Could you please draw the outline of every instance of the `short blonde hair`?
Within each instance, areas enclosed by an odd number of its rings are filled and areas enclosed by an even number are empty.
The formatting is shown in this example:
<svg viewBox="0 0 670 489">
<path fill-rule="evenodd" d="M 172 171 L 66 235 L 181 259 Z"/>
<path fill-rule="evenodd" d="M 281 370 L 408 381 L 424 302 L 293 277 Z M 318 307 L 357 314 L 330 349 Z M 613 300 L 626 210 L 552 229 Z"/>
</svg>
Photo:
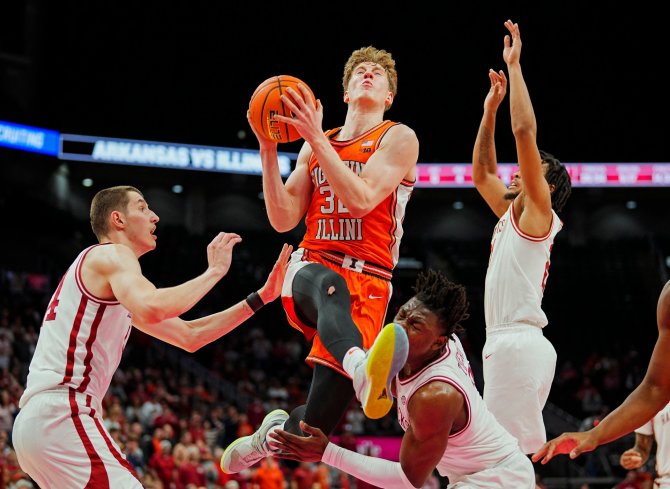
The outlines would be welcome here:
<svg viewBox="0 0 670 489">
<path fill-rule="evenodd" d="M 351 54 L 344 67 L 343 84 L 343 88 L 345 92 L 348 90 L 348 84 L 356 67 L 362 63 L 368 62 L 380 65 L 386 71 L 389 84 L 389 89 L 395 98 L 397 91 L 397 72 L 395 66 L 395 62 L 390 53 L 384 50 L 378 49 L 372 46 L 368 46 L 356 50 Z"/>
</svg>

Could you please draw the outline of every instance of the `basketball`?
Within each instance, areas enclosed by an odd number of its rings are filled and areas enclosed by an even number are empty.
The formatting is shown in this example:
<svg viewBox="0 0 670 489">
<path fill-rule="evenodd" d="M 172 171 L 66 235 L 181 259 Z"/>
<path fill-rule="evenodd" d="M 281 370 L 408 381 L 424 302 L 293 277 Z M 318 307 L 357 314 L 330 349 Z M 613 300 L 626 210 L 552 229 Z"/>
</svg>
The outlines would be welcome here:
<svg viewBox="0 0 670 489">
<path fill-rule="evenodd" d="M 291 125 L 277 121 L 274 115 L 292 116 L 290 110 L 285 106 L 280 97 L 285 94 L 288 87 L 293 88 L 299 95 L 303 95 L 298 87 L 299 83 L 306 87 L 309 92 L 314 103 L 315 99 L 313 92 L 305 82 L 293 76 L 287 75 L 278 75 L 269 78 L 261 83 L 252 94 L 249 104 L 250 118 L 251 123 L 258 132 L 279 143 L 293 142 L 300 139 L 300 135 Z"/>
</svg>

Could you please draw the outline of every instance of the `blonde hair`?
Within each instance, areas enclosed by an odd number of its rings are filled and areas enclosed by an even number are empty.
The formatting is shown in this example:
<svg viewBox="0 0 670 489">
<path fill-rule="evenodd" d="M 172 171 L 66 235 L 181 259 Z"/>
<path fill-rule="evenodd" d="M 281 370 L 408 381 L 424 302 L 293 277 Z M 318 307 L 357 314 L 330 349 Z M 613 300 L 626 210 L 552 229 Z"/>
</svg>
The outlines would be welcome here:
<svg viewBox="0 0 670 489">
<path fill-rule="evenodd" d="M 368 46 L 356 50 L 351 54 L 344 67 L 343 84 L 343 88 L 345 92 L 348 90 L 348 84 L 356 67 L 362 63 L 373 63 L 381 66 L 386 72 L 389 84 L 389 90 L 395 98 L 397 91 L 397 72 L 395 66 L 395 62 L 390 53 L 384 50 L 378 49 L 372 46 Z"/>
</svg>

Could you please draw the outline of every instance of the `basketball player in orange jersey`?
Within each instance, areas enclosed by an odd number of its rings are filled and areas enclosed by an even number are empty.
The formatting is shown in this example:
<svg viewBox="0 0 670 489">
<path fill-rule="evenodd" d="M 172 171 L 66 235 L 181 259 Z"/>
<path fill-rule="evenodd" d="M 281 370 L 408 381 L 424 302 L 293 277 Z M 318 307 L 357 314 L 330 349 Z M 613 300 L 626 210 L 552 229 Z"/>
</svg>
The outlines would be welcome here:
<svg viewBox="0 0 670 489">
<path fill-rule="evenodd" d="M 390 324 L 381 331 L 391 293 L 392 271 L 397 262 L 405 209 L 414 186 L 419 145 L 414 131 L 404 124 L 383 119 L 395 98 L 397 86 L 395 62 L 389 52 L 369 46 L 354 51 L 346 63 L 343 77 L 344 101 L 348 106 L 344 126 L 324 132 L 322 128 L 323 108 L 320 102 L 313 103 L 306 88 L 300 85 L 301 94 L 290 88 L 282 98 L 294 117 L 277 116 L 277 121 L 291 124 L 305 141 L 299 153 L 295 169 L 284 184 L 277 163 L 277 143 L 256 132 L 263 166 L 263 189 L 269 220 L 278 232 L 293 230 L 304 217 L 307 230 L 299 247 L 292 255 L 282 292 L 282 299 L 289 323 L 314 342 L 306 361 L 313 366 L 313 377 L 306 405 L 296 408 L 290 415 L 280 410 L 269 413 L 254 436 L 237 439 L 225 451 L 220 462 L 225 472 L 237 472 L 252 465 L 271 452 L 267 444 L 267 432 L 281 425 L 290 432 L 299 434 L 301 419 L 330 434 L 356 394 L 368 418 L 380 418 L 389 411 L 393 403 L 388 387 L 407 356 L 407 338 L 401 326 Z"/>
<path fill-rule="evenodd" d="M 236 233 L 219 233 L 207 247 L 208 268 L 202 274 L 180 285 L 158 289 L 142 275 L 138 258 L 156 247 L 156 228 L 159 218 L 149 207 L 140 191 L 130 185 L 102 189 L 93 199 L 90 212 L 91 224 L 100 244 L 90 246 L 81 252 L 62 278 L 47 309 L 29 371 L 26 388 L 20 400 L 20 410 L 13 426 L 12 439 L 21 468 L 43 489 L 94 488 L 142 488 L 133 470 L 103 424 L 101 403 L 119 363 L 133 325 L 145 333 L 191 352 L 225 335 L 251 316 L 258 306 L 273 300 L 279 296 L 292 248 L 285 244 L 265 284 L 248 298 L 221 312 L 186 322 L 178 317 L 192 308 L 229 271 L 234 246 L 242 240 Z"/>
<path fill-rule="evenodd" d="M 494 137 L 496 112 L 506 93 L 507 80 L 503 72 L 489 71 L 491 86 L 484 103 L 484 112 L 473 150 L 473 180 L 478 191 L 499 219 L 492 236 L 490 256 L 485 285 L 485 301 L 486 341 L 483 350 L 484 399 L 488 407 L 506 429 L 517 438 L 524 453 L 531 454 L 547 440 L 542 414 L 553 381 L 557 356 L 552 344 L 543 336 L 543 328 L 549 323 L 541 305 L 549 270 L 550 256 L 555 236 L 563 227 L 558 215 L 572 191 L 569 173 L 553 156 L 538 149 L 536 138 L 537 127 L 533 108 L 520 66 L 521 40 L 518 25 L 508 20 L 505 25 L 510 35 L 505 35 L 503 57 L 509 71 L 511 124 L 515 139 L 519 168 L 508 188 L 498 176 Z"/>
<path fill-rule="evenodd" d="M 646 374 L 639 386 L 628 396 L 620 406 L 605 417 L 596 427 L 584 432 L 574 432 L 564 433 L 558 437 L 545 443 L 532 457 L 533 462 L 541 460 L 544 465 L 557 454 L 567 454 L 574 459 L 582 453 L 594 450 L 599 446 L 615 440 L 642 426 L 651 419 L 670 402 L 670 334 L 670 280 L 662 288 L 657 305 L 657 316 L 658 336 Z"/>
</svg>

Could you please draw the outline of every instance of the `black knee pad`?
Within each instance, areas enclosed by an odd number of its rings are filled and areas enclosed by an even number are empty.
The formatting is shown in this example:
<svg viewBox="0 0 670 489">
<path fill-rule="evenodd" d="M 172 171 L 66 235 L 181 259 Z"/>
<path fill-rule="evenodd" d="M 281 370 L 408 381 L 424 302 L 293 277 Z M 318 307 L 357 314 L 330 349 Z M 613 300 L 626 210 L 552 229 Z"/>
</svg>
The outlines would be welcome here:
<svg viewBox="0 0 670 489">
<path fill-rule="evenodd" d="M 320 264 L 309 264 L 300 270 L 296 275 L 293 282 L 292 289 L 296 313 L 301 321 L 316 328 L 320 310 L 329 307 L 340 309 L 344 312 L 350 309 L 350 294 L 345 280 L 340 274 Z M 328 293 L 330 288 L 334 289 L 332 293 Z"/>
<path fill-rule="evenodd" d="M 327 294 L 329 288 L 334 286 L 336 291 L 348 291 L 348 287 L 346 282 L 342 275 L 331 269 L 321 264 L 310 264 L 303 268 L 297 273 L 293 283 L 293 289 L 302 293 L 306 293 L 304 289 L 311 290 L 317 289 Z"/>
</svg>

